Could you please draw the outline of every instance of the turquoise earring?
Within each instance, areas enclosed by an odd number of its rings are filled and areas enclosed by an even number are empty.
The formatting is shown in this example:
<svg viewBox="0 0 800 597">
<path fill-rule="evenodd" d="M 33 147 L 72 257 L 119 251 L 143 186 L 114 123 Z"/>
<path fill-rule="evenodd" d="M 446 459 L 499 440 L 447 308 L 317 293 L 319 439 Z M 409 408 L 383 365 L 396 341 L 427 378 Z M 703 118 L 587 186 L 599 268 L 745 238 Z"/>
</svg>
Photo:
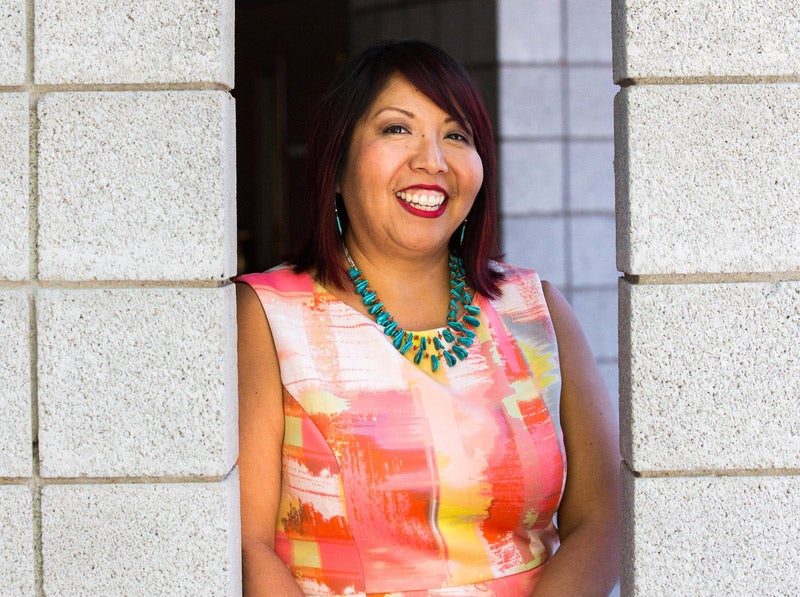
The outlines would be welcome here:
<svg viewBox="0 0 800 597">
<path fill-rule="evenodd" d="M 343 235 L 343 230 L 341 222 L 338 211 L 338 194 L 336 194 L 334 198 L 334 207 L 337 227 L 340 237 L 344 236 Z"/>
</svg>

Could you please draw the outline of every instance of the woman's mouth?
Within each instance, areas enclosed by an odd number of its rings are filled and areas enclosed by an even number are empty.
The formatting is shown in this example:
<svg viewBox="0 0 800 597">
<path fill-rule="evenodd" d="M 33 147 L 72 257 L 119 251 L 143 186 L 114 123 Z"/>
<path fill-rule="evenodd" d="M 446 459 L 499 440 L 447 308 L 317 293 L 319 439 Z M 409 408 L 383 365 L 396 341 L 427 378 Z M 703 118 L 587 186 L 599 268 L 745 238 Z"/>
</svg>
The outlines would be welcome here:
<svg viewBox="0 0 800 597">
<path fill-rule="evenodd" d="M 424 190 L 410 191 L 398 191 L 395 194 L 401 201 L 418 210 L 430 212 L 434 212 L 440 209 L 448 197 L 441 192 L 430 190 Z"/>
</svg>

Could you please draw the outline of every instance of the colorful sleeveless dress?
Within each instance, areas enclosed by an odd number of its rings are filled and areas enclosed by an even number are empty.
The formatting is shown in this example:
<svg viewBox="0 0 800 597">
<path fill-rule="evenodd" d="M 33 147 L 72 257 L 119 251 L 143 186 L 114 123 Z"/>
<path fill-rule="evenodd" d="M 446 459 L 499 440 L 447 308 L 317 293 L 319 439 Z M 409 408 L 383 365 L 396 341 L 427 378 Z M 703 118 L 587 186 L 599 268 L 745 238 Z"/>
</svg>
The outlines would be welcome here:
<svg viewBox="0 0 800 597">
<path fill-rule="evenodd" d="M 501 297 L 493 301 L 477 296 L 481 323 L 468 357 L 453 367 L 443 366 L 435 373 L 410 361 L 413 351 L 401 356 L 377 323 L 342 302 L 308 276 L 285 267 L 237 278 L 256 290 L 269 322 L 280 362 L 285 416 L 282 488 L 274 548 L 307 595 L 324 596 L 467 597 L 476 595 L 518 597 L 531 594 L 544 564 L 559 544 L 553 519 L 563 492 L 567 466 L 559 421 L 560 375 L 556 339 L 539 280 L 535 272 L 498 265 L 506 274 Z"/>
</svg>

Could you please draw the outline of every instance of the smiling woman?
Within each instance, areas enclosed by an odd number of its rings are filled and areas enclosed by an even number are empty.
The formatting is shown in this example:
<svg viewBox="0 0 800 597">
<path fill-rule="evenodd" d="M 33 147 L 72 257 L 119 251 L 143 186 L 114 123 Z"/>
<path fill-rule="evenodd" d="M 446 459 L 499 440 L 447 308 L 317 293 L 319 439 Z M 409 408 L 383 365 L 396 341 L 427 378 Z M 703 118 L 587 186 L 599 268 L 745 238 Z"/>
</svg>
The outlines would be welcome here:
<svg viewBox="0 0 800 597">
<path fill-rule="evenodd" d="M 618 477 L 615 417 L 593 359 L 565 299 L 534 272 L 499 263 L 495 258 L 495 160 L 491 129 L 479 93 L 464 69 L 439 49 L 418 41 L 376 45 L 357 57 L 318 106 L 309 147 L 309 237 L 293 262 L 264 273 L 239 277 L 240 433 L 241 501 L 245 591 L 253 595 L 298 595 L 493 596 L 607 594 L 618 574 Z"/>
</svg>

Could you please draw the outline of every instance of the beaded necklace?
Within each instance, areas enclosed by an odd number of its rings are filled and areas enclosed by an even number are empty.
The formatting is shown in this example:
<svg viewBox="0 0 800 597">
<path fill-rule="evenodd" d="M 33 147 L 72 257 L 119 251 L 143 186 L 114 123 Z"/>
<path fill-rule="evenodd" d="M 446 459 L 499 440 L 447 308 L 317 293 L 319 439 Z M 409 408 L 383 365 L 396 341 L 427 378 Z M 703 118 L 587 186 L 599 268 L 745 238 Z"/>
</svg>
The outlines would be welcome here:
<svg viewBox="0 0 800 597">
<path fill-rule="evenodd" d="M 356 266 L 346 246 L 343 244 L 344 253 L 350 267 L 348 274 L 353 282 L 356 293 L 362 297 L 362 302 L 378 324 L 383 327 L 384 333 L 392 339 L 394 347 L 404 355 L 414 348 L 413 362 L 419 366 L 425 359 L 429 359 L 432 372 L 437 372 L 443 359 L 451 367 L 468 356 L 468 348 L 472 346 L 476 333 L 471 329 L 481 326 L 477 317 L 480 313 L 480 308 L 472 303 L 472 298 L 466 287 L 466 276 L 461 259 L 451 254 L 449 258 L 449 278 L 450 298 L 447 325 L 430 336 L 408 332 L 398 325 L 391 314 L 379 299 L 367 280 Z M 458 320 L 459 302 L 464 312 L 460 322 Z"/>
</svg>

